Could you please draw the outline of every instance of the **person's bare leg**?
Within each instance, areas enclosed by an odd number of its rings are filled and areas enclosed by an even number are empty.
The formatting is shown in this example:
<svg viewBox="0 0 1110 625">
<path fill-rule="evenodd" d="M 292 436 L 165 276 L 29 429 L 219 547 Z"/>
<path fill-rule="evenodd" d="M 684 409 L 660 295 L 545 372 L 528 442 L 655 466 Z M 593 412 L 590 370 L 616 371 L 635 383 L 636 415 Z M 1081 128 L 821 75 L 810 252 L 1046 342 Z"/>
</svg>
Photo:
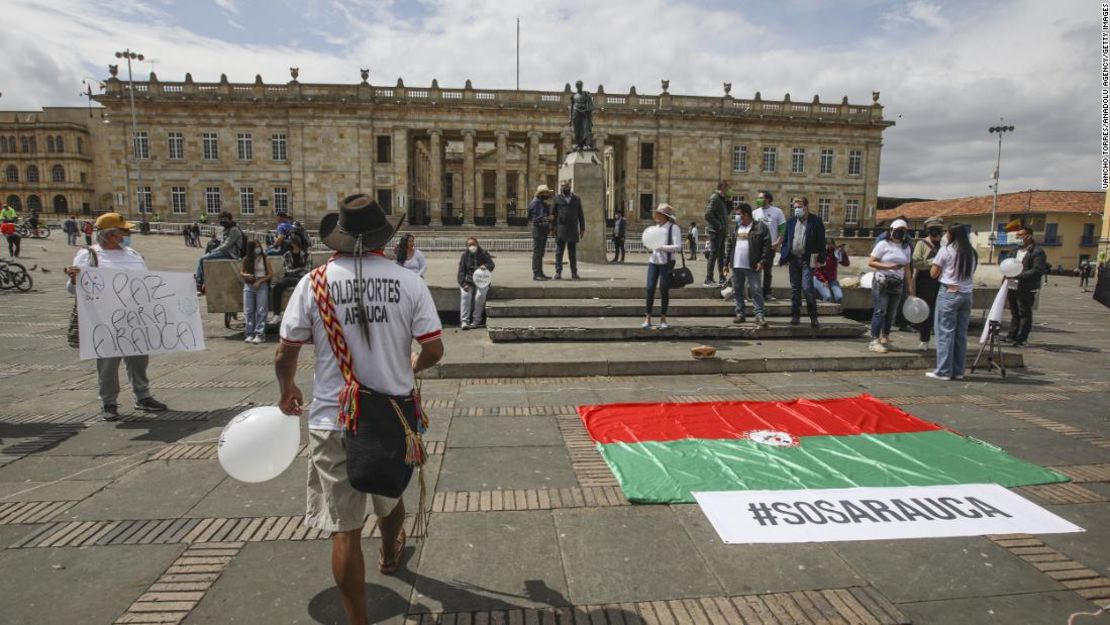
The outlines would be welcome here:
<svg viewBox="0 0 1110 625">
<path fill-rule="evenodd" d="M 333 577 L 339 590 L 343 606 L 349 625 L 367 625 L 367 613 L 365 583 L 365 569 L 360 540 L 361 529 L 344 532 L 338 532 L 333 535 L 332 564 Z"/>
<path fill-rule="evenodd" d="M 380 519 L 379 526 L 381 530 L 382 550 L 384 561 L 391 562 L 395 559 L 395 548 L 399 534 L 403 527 L 406 513 L 403 500 L 399 500 L 392 512 L 388 515 Z"/>
</svg>

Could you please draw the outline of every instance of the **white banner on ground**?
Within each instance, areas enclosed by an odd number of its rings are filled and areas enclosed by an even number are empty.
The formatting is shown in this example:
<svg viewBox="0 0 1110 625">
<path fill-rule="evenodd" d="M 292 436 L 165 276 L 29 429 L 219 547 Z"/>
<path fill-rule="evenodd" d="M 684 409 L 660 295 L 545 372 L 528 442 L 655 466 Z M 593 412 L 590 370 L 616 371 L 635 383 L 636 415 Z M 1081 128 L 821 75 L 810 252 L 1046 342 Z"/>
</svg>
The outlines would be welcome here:
<svg viewBox="0 0 1110 625">
<path fill-rule="evenodd" d="M 1008 284 L 1009 278 L 1004 278 L 1001 286 L 993 302 L 988 315 L 988 322 L 984 326 L 979 340 L 979 344 L 985 344 L 988 340 L 990 321 L 1001 323 L 1005 309 L 1007 305 Z"/>
<path fill-rule="evenodd" d="M 1080 532 L 1085 530 L 996 484 L 780 491 L 738 491 L 693 493 L 701 508 L 726 544 L 825 542 L 861 540 L 967 536 L 1020 533 L 1034 534 Z"/>
<path fill-rule="evenodd" d="M 80 338 L 80 359 L 89 359 L 184 351 L 204 350 L 205 346 L 195 282 L 191 274 L 147 271 L 124 271 L 89 266 L 78 273 L 76 289 Z"/>
</svg>

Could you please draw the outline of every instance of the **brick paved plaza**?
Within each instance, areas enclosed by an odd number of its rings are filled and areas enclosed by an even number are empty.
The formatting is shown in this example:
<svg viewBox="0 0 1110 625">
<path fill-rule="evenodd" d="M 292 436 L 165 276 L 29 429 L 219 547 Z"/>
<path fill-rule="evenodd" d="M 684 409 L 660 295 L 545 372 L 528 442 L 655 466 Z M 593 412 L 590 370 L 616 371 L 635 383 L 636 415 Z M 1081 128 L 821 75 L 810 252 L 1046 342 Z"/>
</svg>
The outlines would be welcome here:
<svg viewBox="0 0 1110 625">
<path fill-rule="evenodd" d="M 401 571 L 391 578 L 368 572 L 367 583 L 374 623 L 665 623 L 1066 624 L 1070 615 L 1110 604 L 1110 313 L 1079 291 L 1076 278 L 1054 278 L 1042 295 L 1025 367 L 1004 378 L 979 372 L 962 382 L 936 383 L 913 370 L 600 377 L 453 378 L 427 379 L 423 388 L 432 419 L 429 473 L 434 492 L 429 534 L 411 538 Z M 250 486 L 228 478 L 216 460 L 215 443 L 221 429 L 243 407 L 277 403 L 272 363 L 273 345 L 249 346 L 216 315 L 206 315 L 207 352 L 152 357 L 150 373 L 154 392 L 172 411 L 154 417 L 125 410 L 122 422 L 99 422 L 95 370 L 64 343 L 71 302 L 62 281 L 72 250 L 53 240 L 24 242 L 24 263 L 41 266 L 33 293 L 0 292 L 0 384 L 0 624 L 102 625 L 121 623 L 341 623 L 343 614 L 331 576 L 329 536 L 303 526 L 306 461 L 303 453 L 285 473 L 270 482 Z M 777 545 L 724 545 L 696 505 L 629 505 L 574 414 L 576 405 L 622 401 L 678 401 L 839 397 L 869 392 L 920 417 L 984 440 L 1022 459 L 1059 469 L 1074 479 L 1071 483 L 1018 489 L 1021 494 L 1088 530 L 1084 533 Z M 178 237 L 135 237 L 153 269 L 191 271 L 197 251 L 185 248 Z M 445 331 L 446 365 L 476 349 L 489 362 L 527 347 L 494 345 L 476 332 Z M 866 349 L 863 338 L 803 343 L 810 356 L 831 358 Z M 364 535 L 368 564 L 375 562 L 378 546 L 371 519 Z M 688 353 L 690 341 L 652 345 L 651 349 Z M 298 380 L 307 393 L 312 389 L 307 353 Z M 498 266 L 527 263 L 525 254 L 502 254 Z M 1110 623 L 1106 613 L 1075 620 L 1076 625 Z M 453 263 L 455 255 L 431 254 L 430 263 Z M 129 389 L 123 389 L 120 408 L 130 408 Z M 567 361 L 564 375 L 580 373 Z"/>
</svg>

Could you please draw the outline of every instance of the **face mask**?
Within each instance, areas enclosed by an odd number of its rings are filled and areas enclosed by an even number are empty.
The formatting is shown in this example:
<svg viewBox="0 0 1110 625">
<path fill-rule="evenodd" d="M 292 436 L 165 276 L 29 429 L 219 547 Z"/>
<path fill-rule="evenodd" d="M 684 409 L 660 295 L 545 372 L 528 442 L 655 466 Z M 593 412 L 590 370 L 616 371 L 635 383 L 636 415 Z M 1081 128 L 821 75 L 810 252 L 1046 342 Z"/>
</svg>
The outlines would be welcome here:
<svg viewBox="0 0 1110 625">
<path fill-rule="evenodd" d="M 942 235 L 943 231 L 940 229 L 930 229 L 928 233 L 932 237 L 938 237 Z"/>
<path fill-rule="evenodd" d="M 739 225 L 740 223 L 741 225 L 741 216 L 739 215 L 735 215 L 734 218 L 735 223 Z"/>
<path fill-rule="evenodd" d="M 800 207 L 794 207 L 793 212 L 795 217 L 799 217 L 800 218 L 803 214 L 803 209 Z"/>
<path fill-rule="evenodd" d="M 756 206 L 761 208 L 765 206 L 765 200 L 761 198 L 757 198 L 759 199 L 756 199 Z"/>
<path fill-rule="evenodd" d="M 474 245 L 470 245 L 472 246 L 468 246 L 468 251 L 473 254 L 477 252 L 478 251 L 478 247 Z"/>
<path fill-rule="evenodd" d="M 130 247 L 132 240 L 131 242 L 131 237 L 130 235 L 126 235 L 122 238 L 121 243 L 121 245 L 126 247 Z"/>
<path fill-rule="evenodd" d="M 905 233 L 901 231 L 894 231 L 891 236 L 893 240 L 900 241 L 905 238 Z"/>
</svg>

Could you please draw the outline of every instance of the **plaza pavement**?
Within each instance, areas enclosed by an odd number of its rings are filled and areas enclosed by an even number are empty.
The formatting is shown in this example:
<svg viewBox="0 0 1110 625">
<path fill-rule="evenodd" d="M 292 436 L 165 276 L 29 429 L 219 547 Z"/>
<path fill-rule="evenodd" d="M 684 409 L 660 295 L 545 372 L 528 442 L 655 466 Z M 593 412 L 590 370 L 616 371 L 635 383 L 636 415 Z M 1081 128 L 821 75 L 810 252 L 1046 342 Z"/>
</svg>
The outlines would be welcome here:
<svg viewBox="0 0 1110 625">
<path fill-rule="evenodd" d="M 367 583 L 374 623 L 761 623 L 1065 624 L 1074 612 L 1094 611 L 1110 599 L 1110 313 L 1078 291 L 1076 279 L 1054 279 L 1043 293 L 1025 369 L 939 384 L 914 371 L 583 377 L 569 361 L 562 376 L 431 379 L 423 384 L 431 415 L 429 483 L 435 490 L 429 536 L 410 539 L 403 568 L 394 578 L 368 573 Z M 246 486 L 225 476 L 215 457 L 215 438 L 231 416 L 248 405 L 275 403 L 271 344 L 248 346 L 215 315 L 206 316 L 207 352 L 153 357 L 150 370 L 154 391 L 173 411 L 153 417 L 130 413 L 119 423 L 96 422 L 95 370 L 64 344 L 71 302 L 61 282 L 72 252 L 59 241 L 25 241 L 25 264 L 46 267 L 30 294 L 0 293 L 0 617 L 3 624 L 213 623 L 339 623 L 342 613 L 330 574 L 328 537 L 303 526 L 305 458 L 270 483 Z M 918 415 L 1002 447 L 1015 456 L 1066 471 L 1076 479 L 1070 484 L 1019 489 L 1022 494 L 1087 529 L 1086 533 L 783 545 L 723 545 L 696 506 L 631 506 L 623 498 L 573 413 L 576 405 L 618 401 L 674 401 L 842 396 L 866 391 Z M 135 237 L 153 269 L 190 271 L 198 251 L 184 248 L 177 237 Z M 447 362 L 483 339 L 454 329 L 446 331 Z M 304 353 L 298 383 L 311 392 L 310 352 Z M 371 572 L 379 543 L 368 523 L 365 542 Z M 1110 623 L 1105 615 L 1076 619 L 1076 624 Z M 485 357 L 495 362 L 498 350 L 485 344 Z M 453 255 L 433 255 L 432 262 L 454 262 Z M 829 345 L 809 343 L 817 356 Z M 126 387 L 120 407 L 130 406 Z"/>
</svg>

